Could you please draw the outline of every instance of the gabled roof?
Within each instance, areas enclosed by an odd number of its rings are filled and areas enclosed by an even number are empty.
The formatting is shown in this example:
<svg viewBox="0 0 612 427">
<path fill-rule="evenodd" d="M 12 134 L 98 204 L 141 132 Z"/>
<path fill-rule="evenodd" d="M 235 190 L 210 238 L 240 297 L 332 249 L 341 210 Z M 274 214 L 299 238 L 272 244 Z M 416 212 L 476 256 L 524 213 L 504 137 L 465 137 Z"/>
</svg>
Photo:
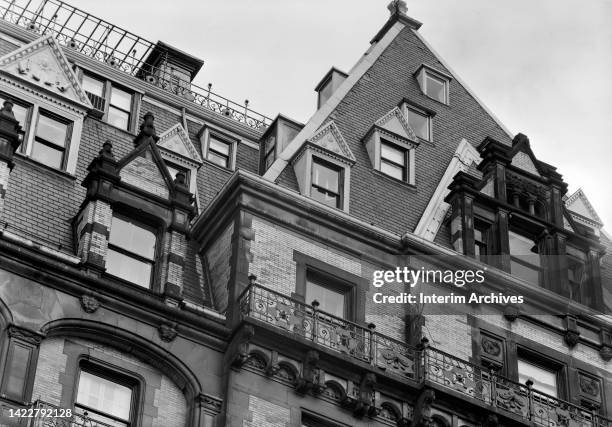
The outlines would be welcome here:
<svg viewBox="0 0 612 427">
<path fill-rule="evenodd" d="M 356 159 L 334 121 L 328 122 L 323 126 L 307 141 L 326 150 L 327 150 L 348 160 L 353 164 L 356 160 Z"/>
<path fill-rule="evenodd" d="M 510 154 L 511 164 L 512 165 L 536 176 L 542 176 L 542 167 L 531 149 L 528 137 L 521 133 L 520 133 L 515 136 Z"/>
<path fill-rule="evenodd" d="M 0 71 L 39 87 L 58 96 L 71 101 L 88 109 L 92 108 L 92 104 L 80 84 L 71 66 L 54 37 L 50 34 L 42 37 L 0 58 Z"/>
<path fill-rule="evenodd" d="M 565 199 L 565 205 L 574 220 L 580 223 L 601 228 L 603 223 L 581 188 Z"/>
<path fill-rule="evenodd" d="M 197 150 L 191 141 L 187 133 L 181 124 L 176 124 L 161 134 L 156 144 L 161 148 L 167 150 L 201 164 L 203 161 Z"/>
<path fill-rule="evenodd" d="M 391 133 L 404 139 L 413 142 L 418 142 L 417 136 L 408 123 L 408 121 L 397 106 L 375 122 L 374 126 Z"/>
</svg>

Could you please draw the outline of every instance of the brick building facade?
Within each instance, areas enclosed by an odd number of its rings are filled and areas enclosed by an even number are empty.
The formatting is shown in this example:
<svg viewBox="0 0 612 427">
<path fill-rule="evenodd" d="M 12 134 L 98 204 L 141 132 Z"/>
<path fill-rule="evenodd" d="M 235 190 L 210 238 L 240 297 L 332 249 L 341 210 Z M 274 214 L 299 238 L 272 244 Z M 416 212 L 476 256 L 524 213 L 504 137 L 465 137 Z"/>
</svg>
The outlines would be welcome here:
<svg viewBox="0 0 612 427">
<path fill-rule="evenodd" d="M 162 42 L 151 42 L 58 0 L 49 0 L 35 7 L 26 1 L 0 1 L 0 221 L 0 425 L 187 426 L 428 426 L 451 427 L 535 425 L 575 427 L 611 427 L 612 365 L 612 242 L 582 190 L 570 195 L 556 168 L 535 158 L 525 134 L 511 135 L 420 36 L 420 23 L 407 15 L 402 1 L 390 3 L 391 16 L 370 43 L 367 52 L 348 73 L 332 68 L 317 85 L 318 109 L 305 124 L 280 115 L 273 120 L 191 83 L 204 62 Z M 379 272 L 399 267 L 436 271 L 485 271 L 485 282 L 459 288 L 440 279 L 413 288 L 411 293 L 444 296 L 521 295 L 524 302 L 432 304 L 377 303 L 378 294 L 397 296 L 412 289 L 397 277 L 380 287 L 373 282 Z"/>
</svg>

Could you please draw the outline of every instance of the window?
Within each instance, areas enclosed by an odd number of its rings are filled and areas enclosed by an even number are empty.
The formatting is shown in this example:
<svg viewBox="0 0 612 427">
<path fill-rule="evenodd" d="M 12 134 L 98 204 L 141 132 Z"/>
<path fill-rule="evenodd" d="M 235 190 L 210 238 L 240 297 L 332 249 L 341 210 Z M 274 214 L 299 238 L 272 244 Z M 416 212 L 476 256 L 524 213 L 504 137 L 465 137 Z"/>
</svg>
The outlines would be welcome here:
<svg viewBox="0 0 612 427">
<path fill-rule="evenodd" d="M 552 369 L 522 358 L 518 358 L 518 375 L 519 383 L 525 384 L 528 379 L 534 382 L 532 388 L 538 391 L 554 397 L 558 397 L 558 370 Z"/>
<path fill-rule="evenodd" d="M 430 98 L 445 104 L 449 104 L 449 85 L 452 78 L 445 73 L 434 69 L 428 65 L 422 64 L 415 74 L 418 82 L 423 93 Z"/>
<path fill-rule="evenodd" d="M 532 239 L 510 231 L 509 234 L 510 261 L 511 267 L 511 273 L 532 284 L 541 285 L 542 279 L 542 267 L 538 247 Z"/>
<path fill-rule="evenodd" d="M 85 411 L 90 418 L 112 426 L 121 427 L 132 426 L 134 419 L 133 409 L 135 400 L 136 388 L 134 382 L 115 376 L 111 373 L 90 367 L 83 367 L 79 374 L 75 404 L 75 412 L 83 414 Z"/>
<path fill-rule="evenodd" d="M 29 104 L 0 93 L 0 103 L 4 103 L 7 99 L 13 102 L 13 112 L 21 127 L 19 134 L 21 144 L 18 150 L 21 153 L 30 157 L 38 162 L 55 169 L 68 170 L 68 160 L 71 142 L 74 138 L 73 131 L 74 122 L 53 112 L 41 108 L 36 105 Z"/>
<path fill-rule="evenodd" d="M 81 83 L 95 109 L 98 111 L 102 119 L 108 123 L 121 129 L 130 130 L 131 128 L 134 105 L 134 98 L 133 93 L 119 87 L 110 81 L 95 77 L 84 73 Z"/>
<path fill-rule="evenodd" d="M 588 304 L 587 298 L 584 294 L 587 289 L 585 285 L 587 278 L 586 266 L 587 258 L 585 252 L 579 249 L 569 245 L 566 248 L 568 268 L 568 278 L 570 289 L 570 298 L 578 302 Z"/>
<path fill-rule="evenodd" d="M 231 153 L 232 143 L 223 140 L 213 135 L 210 135 L 209 140 L 208 146 L 208 150 L 206 158 L 210 161 L 216 164 L 225 168 L 231 168 Z"/>
<path fill-rule="evenodd" d="M 335 316 L 342 318 L 349 318 L 349 297 L 350 289 L 334 281 L 333 278 L 327 277 L 324 274 L 313 271 L 307 271 L 306 279 L 305 300 L 306 304 L 311 304 L 316 299 L 319 303 L 319 309 Z"/>
<path fill-rule="evenodd" d="M 31 157 L 36 160 L 48 166 L 58 169 L 63 169 L 65 165 L 67 146 L 69 143 L 69 139 L 71 127 L 68 122 L 43 110 L 40 110 L 31 151 Z"/>
<path fill-rule="evenodd" d="M 108 247 L 106 263 L 106 272 L 109 274 L 146 288 L 150 288 L 155 264 L 156 242 L 156 235 L 152 228 L 144 226 L 126 218 L 113 215 Z"/>
<path fill-rule="evenodd" d="M 311 191 L 310 197 L 332 207 L 337 208 L 342 208 L 342 172 L 341 168 L 318 158 L 313 157 L 312 162 Z"/>
<path fill-rule="evenodd" d="M 430 97 L 438 101 L 443 103 L 447 103 L 447 82 L 444 80 L 433 75 L 429 73 L 426 73 L 425 78 L 425 93 Z"/>
<path fill-rule="evenodd" d="M 275 160 L 276 156 L 276 135 L 269 135 L 266 139 L 264 145 L 264 172 L 272 165 Z"/>
<path fill-rule="evenodd" d="M 431 140 L 431 129 L 430 123 L 431 119 L 430 115 L 426 113 L 416 109 L 409 107 L 407 109 L 407 115 L 408 123 L 415 133 L 417 137 L 429 141 Z"/>
<path fill-rule="evenodd" d="M 487 256 L 491 254 L 490 241 L 490 225 L 479 220 L 475 220 L 474 225 L 474 229 L 475 257 L 476 259 L 486 263 L 487 261 Z"/>
<path fill-rule="evenodd" d="M 31 395 L 38 356 L 38 350 L 42 337 L 30 331 L 14 326 L 8 326 L 8 332 L 9 338 L 7 355 L 3 373 L 1 378 L 0 391 L 1 396 L 21 403 L 29 401 Z"/>
<path fill-rule="evenodd" d="M 388 143 L 387 141 L 381 140 L 381 160 L 380 171 L 399 180 L 406 181 L 408 176 L 408 151 L 398 146 Z"/>
</svg>

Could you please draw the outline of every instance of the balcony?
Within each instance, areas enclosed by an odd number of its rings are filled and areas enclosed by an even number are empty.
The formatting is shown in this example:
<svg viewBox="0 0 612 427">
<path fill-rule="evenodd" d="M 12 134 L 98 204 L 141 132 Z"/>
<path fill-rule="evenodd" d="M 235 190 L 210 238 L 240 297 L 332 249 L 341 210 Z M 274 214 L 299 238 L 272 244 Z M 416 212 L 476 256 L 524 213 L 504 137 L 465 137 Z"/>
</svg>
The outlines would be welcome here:
<svg viewBox="0 0 612 427">
<path fill-rule="evenodd" d="M 271 123 L 271 119 L 248 108 L 248 99 L 241 105 L 211 91 L 211 84 L 205 89 L 191 83 L 177 84 L 170 83 L 176 78 L 171 69 L 165 70 L 156 69 L 144 62 L 155 47 L 154 43 L 58 0 L 45 0 L 41 2 L 29 0 L 0 0 L 0 19 L 41 35 L 52 34 L 59 44 L 146 82 L 184 98 L 202 107 L 253 128 L 263 130 Z"/>
<path fill-rule="evenodd" d="M 316 306 L 311 306 L 256 284 L 252 284 L 240 295 L 239 305 L 242 316 L 263 323 L 267 327 L 281 330 L 298 338 L 308 340 L 331 351 L 343 354 L 357 362 L 371 365 L 374 370 L 382 374 L 409 379 L 421 385 L 426 385 L 462 398 L 468 398 L 478 405 L 522 422 L 551 427 L 555 426 L 576 427 L 612 427 L 612 421 L 592 411 L 534 390 L 530 383 L 523 385 L 498 375 L 493 372 L 426 345 L 417 349 L 376 332 L 374 326 L 364 327 L 318 310 Z"/>
</svg>

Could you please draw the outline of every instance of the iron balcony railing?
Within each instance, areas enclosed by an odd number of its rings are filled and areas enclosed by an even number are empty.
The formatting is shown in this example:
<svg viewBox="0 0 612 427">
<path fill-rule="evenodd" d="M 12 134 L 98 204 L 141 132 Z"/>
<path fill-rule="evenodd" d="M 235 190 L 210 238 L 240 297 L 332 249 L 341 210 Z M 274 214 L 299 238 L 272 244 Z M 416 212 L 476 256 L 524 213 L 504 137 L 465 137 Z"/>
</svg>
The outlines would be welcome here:
<svg viewBox="0 0 612 427">
<path fill-rule="evenodd" d="M 239 305 L 242 316 L 257 320 L 284 331 L 350 357 L 360 362 L 368 363 L 386 373 L 410 379 L 419 383 L 426 382 L 443 387 L 528 421 L 547 427 L 612 427 L 612 421 L 592 411 L 535 390 L 528 385 L 523 385 L 498 375 L 491 371 L 431 347 L 415 348 L 376 332 L 374 326 L 364 327 L 321 311 L 312 306 L 256 284 L 250 284 L 239 297 Z"/>
<path fill-rule="evenodd" d="M 211 83 L 206 90 L 188 82 L 178 83 L 175 71 L 169 68 L 165 70 L 154 69 L 145 62 L 155 47 L 154 43 L 72 6 L 58 0 L 0 0 L 0 18 L 6 21 L 40 34 L 52 34 L 60 45 L 67 47 L 122 71 L 187 99 L 212 111 L 222 114 L 248 126 L 258 129 L 264 129 L 271 123 L 271 119 L 248 108 L 248 99 L 241 105 L 211 91 Z"/>
</svg>

